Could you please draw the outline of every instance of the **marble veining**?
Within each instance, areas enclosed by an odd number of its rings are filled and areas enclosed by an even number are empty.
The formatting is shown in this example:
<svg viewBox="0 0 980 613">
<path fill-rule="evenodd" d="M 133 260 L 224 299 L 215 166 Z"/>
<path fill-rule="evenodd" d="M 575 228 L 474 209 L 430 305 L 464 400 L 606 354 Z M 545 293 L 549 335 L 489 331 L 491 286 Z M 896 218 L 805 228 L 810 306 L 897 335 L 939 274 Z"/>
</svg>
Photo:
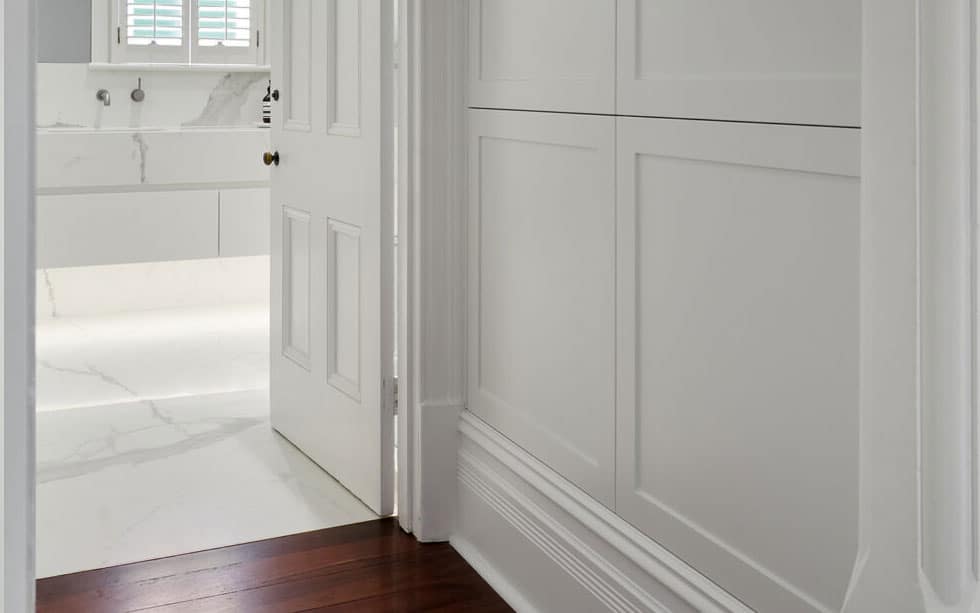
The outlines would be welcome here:
<svg viewBox="0 0 980 613">
<path fill-rule="evenodd" d="M 37 77 L 38 187 L 42 194 L 51 189 L 63 194 L 77 187 L 86 190 L 152 185 L 158 188 L 165 186 L 267 184 L 269 171 L 259 163 L 257 153 L 268 149 L 269 131 L 261 128 L 261 103 L 269 73 L 261 71 L 228 73 L 112 71 L 90 71 L 86 65 L 58 64 L 39 64 Z M 135 103 L 127 95 L 141 77 L 146 94 L 145 102 Z M 112 92 L 113 105 L 106 107 L 94 97 L 99 88 Z M 154 153 L 152 162 L 147 157 L 151 147 Z"/>
<path fill-rule="evenodd" d="M 148 462 L 159 461 L 200 449 L 231 439 L 245 430 L 264 424 L 266 420 L 261 417 L 245 417 L 225 416 L 179 421 L 169 416 L 159 404 L 144 400 L 137 404 L 151 408 L 151 422 L 134 425 L 126 429 L 118 429 L 113 423 L 106 423 L 104 432 L 85 439 L 59 457 L 39 461 L 37 466 L 38 484 L 46 484 L 61 480 L 81 477 L 123 465 L 134 466 Z M 151 438 L 159 439 L 158 444 L 131 446 L 128 439 Z M 57 420 L 58 413 L 47 413 L 42 421 L 48 422 Z M 162 427 L 170 432 L 157 432 Z M 94 413 L 88 417 L 93 417 L 99 413 Z"/>
<path fill-rule="evenodd" d="M 38 128 L 45 129 L 80 129 L 87 127 L 82 124 L 62 122 L 63 121 L 56 120 L 56 121 L 38 124 Z"/>
<path fill-rule="evenodd" d="M 268 308 L 267 304 L 200 307 L 79 317 L 62 315 L 38 321 L 38 431 L 37 567 L 40 578 L 372 519 L 371 511 L 270 427 L 268 396 Z"/>
<path fill-rule="evenodd" d="M 141 133 L 133 133 L 132 138 L 136 146 L 136 151 L 134 152 L 138 161 L 139 175 L 139 184 L 145 184 L 147 179 L 147 162 L 147 153 L 149 146 Z"/>
<path fill-rule="evenodd" d="M 49 270 L 45 269 L 41 269 L 40 272 L 43 280 L 50 309 L 49 316 L 52 318 L 58 318 L 58 309 L 54 286 L 51 277 Z"/>
<path fill-rule="evenodd" d="M 57 318 L 39 319 L 37 334 L 37 409 L 39 413 L 82 407 L 101 406 L 193 396 L 203 396 L 232 391 L 263 389 L 268 386 L 268 309 L 259 305 L 239 305 L 183 308 L 79 317 L 61 315 Z M 152 413 L 153 405 L 144 408 Z"/>
<path fill-rule="evenodd" d="M 37 360 L 40 365 L 57 373 L 70 374 L 94 377 L 112 387 L 118 388 L 135 399 L 148 408 L 153 418 L 163 424 L 177 428 L 186 434 L 187 432 L 180 427 L 180 425 L 162 411 L 154 400 L 149 398 L 144 398 L 137 392 L 120 381 L 91 364 L 86 364 L 84 369 L 78 369 L 54 366 L 46 360 Z"/>
<path fill-rule="evenodd" d="M 248 325 L 254 328 L 267 326 L 262 318 L 267 315 L 267 309 L 261 305 L 269 299 L 270 256 L 247 256 L 183 261 L 175 261 L 112 265 L 93 267 L 43 268 L 38 270 L 37 279 L 36 313 L 38 320 L 65 317 L 84 322 L 113 321 L 119 324 L 121 319 L 92 319 L 102 316 L 163 311 L 173 314 L 173 309 L 195 309 L 195 320 L 202 321 L 204 312 L 200 308 L 229 305 L 253 305 L 253 307 L 222 309 L 223 316 L 227 318 L 230 313 L 251 311 Z M 57 328 L 46 328 L 48 338 Z M 73 360 L 69 365 L 79 367 L 84 366 Z M 233 325 L 243 326 L 242 320 Z"/>
<path fill-rule="evenodd" d="M 91 70 L 85 64 L 57 64 L 41 63 L 37 71 L 37 124 L 39 128 L 56 129 L 129 129 L 192 126 L 233 127 L 252 127 L 261 121 L 261 102 L 269 75 L 267 71 L 225 73 L 197 72 L 146 72 L 138 69 L 114 71 Z M 137 103 L 129 99 L 129 93 L 141 77 L 146 94 L 145 101 Z M 94 95 L 100 89 L 108 89 L 112 95 L 112 105 L 106 108 Z"/>
<path fill-rule="evenodd" d="M 207 126 L 236 125 L 242 122 L 243 108 L 247 101 L 255 96 L 249 96 L 250 91 L 259 84 L 266 83 L 268 78 L 266 74 L 250 73 L 228 73 L 221 78 L 209 95 L 203 108 L 197 117 L 181 124 L 188 127 Z"/>
<path fill-rule="evenodd" d="M 223 128 L 177 127 L 171 129 L 114 130 L 43 130 L 38 132 L 38 187 L 42 194 L 53 189 L 65 194 L 79 188 L 89 191 L 105 188 L 152 185 L 159 187 L 205 185 L 268 185 L 269 172 L 256 153 L 267 149 L 269 145 L 269 130 L 258 128 Z"/>
</svg>

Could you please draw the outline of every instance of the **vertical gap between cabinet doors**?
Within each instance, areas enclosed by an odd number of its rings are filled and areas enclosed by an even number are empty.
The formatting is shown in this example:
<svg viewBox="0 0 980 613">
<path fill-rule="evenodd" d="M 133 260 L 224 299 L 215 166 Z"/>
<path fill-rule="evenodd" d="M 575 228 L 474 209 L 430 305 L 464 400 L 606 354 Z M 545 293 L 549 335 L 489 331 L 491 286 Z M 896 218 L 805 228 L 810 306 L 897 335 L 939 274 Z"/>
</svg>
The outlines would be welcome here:
<svg viewBox="0 0 980 613">
<path fill-rule="evenodd" d="M 619 7 L 620 1 L 616 0 L 614 4 L 613 27 L 613 63 L 612 82 L 613 104 L 613 202 L 613 229 L 614 233 L 613 248 L 614 279 L 613 324 L 613 381 L 614 391 L 613 398 L 612 459 L 613 487 L 612 510 L 616 514 L 618 505 L 619 440 L 618 442 L 620 392 L 619 373 L 620 366 L 619 353 L 619 290 L 620 286 L 619 253 L 619 192 L 618 187 L 619 158 L 618 131 L 619 125 L 618 110 L 619 18 Z"/>
<path fill-rule="evenodd" d="M 614 389 L 613 400 L 613 471 L 613 489 L 612 510 L 618 513 L 619 468 L 619 422 L 620 400 L 620 369 L 622 365 L 620 361 L 620 299 L 621 273 L 620 264 L 619 187 L 618 182 L 620 158 L 618 141 L 619 117 L 613 117 L 613 202 L 613 227 L 614 233 L 613 248 L 614 280 L 613 323 L 613 371 L 614 375 L 613 380 Z"/>
<path fill-rule="evenodd" d="M 220 189 L 217 193 L 217 257 L 220 257 L 222 253 L 222 244 L 221 227 L 222 213 L 221 192 Z"/>
</svg>

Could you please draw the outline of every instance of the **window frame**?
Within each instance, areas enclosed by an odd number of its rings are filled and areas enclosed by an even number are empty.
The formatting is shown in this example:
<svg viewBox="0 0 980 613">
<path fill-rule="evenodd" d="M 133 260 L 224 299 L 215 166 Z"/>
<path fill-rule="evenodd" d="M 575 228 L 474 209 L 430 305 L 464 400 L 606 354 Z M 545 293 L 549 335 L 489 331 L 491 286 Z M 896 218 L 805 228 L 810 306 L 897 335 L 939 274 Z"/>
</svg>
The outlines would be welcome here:
<svg viewBox="0 0 980 613">
<path fill-rule="evenodd" d="M 212 47 L 199 45 L 199 7 L 198 0 L 185 0 L 191 13 L 190 18 L 190 64 L 258 65 L 264 62 L 264 43 L 261 39 L 263 27 L 265 23 L 265 0 L 250 0 L 250 28 L 249 45 L 242 47 L 232 47 L 220 45 Z"/>
<path fill-rule="evenodd" d="M 190 63 L 189 28 L 189 7 L 194 0 L 182 0 L 181 41 L 180 46 L 164 46 L 153 44 L 145 46 L 127 45 L 127 8 L 128 0 L 110 0 L 112 4 L 112 15 L 115 37 L 110 43 L 111 47 L 111 58 L 113 63 L 167 63 L 171 64 Z"/>
<path fill-rule="evenodd" d="M 181 45 L 175 46 L 147 45 L 149 46 L 127 45 L 126 0 L 94 0 L 92 16 L 92 64 L 138 65 L 142 68 L 156 66 L 171 68 L 183 66 L 190 67 L 254 66 L 260 69 L 267 67 L 266 22 L 266 0 L 251 0 L 250 45 L 242 47 L 230 47 L 221 45 L 213 47 L 199 46 L 198 19 L 198 0 L 183 0 L 182 31 Z"/>
</svg>

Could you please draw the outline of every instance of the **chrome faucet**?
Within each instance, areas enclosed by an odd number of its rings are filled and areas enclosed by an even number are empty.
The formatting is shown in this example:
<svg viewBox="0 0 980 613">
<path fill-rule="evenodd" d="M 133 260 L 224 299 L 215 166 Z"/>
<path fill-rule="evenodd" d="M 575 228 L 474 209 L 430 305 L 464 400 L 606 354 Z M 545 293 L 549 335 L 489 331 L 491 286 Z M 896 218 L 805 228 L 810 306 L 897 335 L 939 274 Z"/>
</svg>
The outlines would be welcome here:
<svg viewBox="0 0 980 613">
<path fill-rule="evenodd" d="M 102 101 L 105 107 L 111 106 L 111 101 L 110 92 L 106 89 L 99 89 L 96 96 L 98 100 Z"/>
</svg>

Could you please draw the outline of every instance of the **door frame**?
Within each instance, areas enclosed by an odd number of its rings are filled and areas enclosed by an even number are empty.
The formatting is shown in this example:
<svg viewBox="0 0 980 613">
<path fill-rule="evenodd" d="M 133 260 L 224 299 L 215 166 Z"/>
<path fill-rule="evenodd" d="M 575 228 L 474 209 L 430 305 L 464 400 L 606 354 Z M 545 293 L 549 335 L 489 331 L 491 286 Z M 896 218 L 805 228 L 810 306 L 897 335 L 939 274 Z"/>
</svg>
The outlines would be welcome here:
<svg viewBox="0 0 980 613">
<path fill-rule="evenodd" d="M 467 2 L 458 0 L 399 0 L 399 208 L 398 212 L 399 260 L 399 357 L 398 505 L 400 525 L 423 542 L 448 540 L 454 524 L 458 421 L 465 404 L 466 264 L 466 44 Z"/>
<path fill-rule="evenodd" d="M 35 485 L 34 337 L 35 275 L 35 57 L 35 3 L 18 0 L 0 0 L 0 60 L 2 100 L 2 147 L 0 151 L 3 192 L 2 240 L 2 277 L 3 298 L 0 302 L 2 357 L 2 415 L 0 419 L 0 464 L 2 487 L 0 510 L 3 528 L 0 550 L 0 610 L 12 612 L 34 610 L 35 572 L 34 559 Z"/>
<path fill-rule="evenodd" d="M 980 596 L 980 465 L 980 416 L 977 409 L 976 211 L 977 177 L 976 0 L 863 0 L 860 406 L 860 472 L 859 551 L 843 611 L 889 610 L 897 613 L 975 608 Z"/>
</svg>

